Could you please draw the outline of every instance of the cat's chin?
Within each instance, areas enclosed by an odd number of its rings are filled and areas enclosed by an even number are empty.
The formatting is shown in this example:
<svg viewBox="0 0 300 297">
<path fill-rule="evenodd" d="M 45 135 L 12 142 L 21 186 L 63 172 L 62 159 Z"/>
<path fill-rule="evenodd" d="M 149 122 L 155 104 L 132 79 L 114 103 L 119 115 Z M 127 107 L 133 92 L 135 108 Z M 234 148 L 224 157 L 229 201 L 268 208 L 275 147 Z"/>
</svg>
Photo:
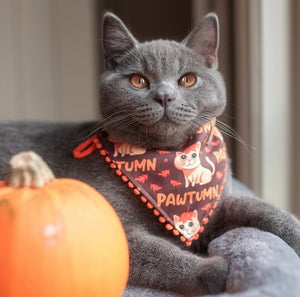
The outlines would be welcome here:
<svg viewBox="0 0 300 297">
<path fill-rule="evenodd" d="M 173 111 L 169 112 L 165 112 L 159 112 L 151 114 L 147 116 L 143 115 L 136 116 L 135 120 L 140 124 L 148 127 L 158 131 L 161 129 L 165 130 L 166 129 L 177 129 L 178 127 L 190 122 L 192 118 L 196 117 L 196 115 L 189 115 L 189 117 L 184 118 L 184 117 L 176 115 L 177 114 Z"/>
<path fill-rule="evenodd" d="M 180 124 L 168 121 L 160 121 L 156 123 L 151 125 L 140 125 L 136 126 L 132 129 L 127 127 L 126 131 L 122 131 L 115 129 L 106 129 L 109 134 L 120 142 L 124 142 L 148 149 L 160 149 L 164 150 L 175 149 L 179 147 L 183 144 L 188 140 L 190 136 L 196 132 L 192 128 L 187 125 Z"/>
</svg>

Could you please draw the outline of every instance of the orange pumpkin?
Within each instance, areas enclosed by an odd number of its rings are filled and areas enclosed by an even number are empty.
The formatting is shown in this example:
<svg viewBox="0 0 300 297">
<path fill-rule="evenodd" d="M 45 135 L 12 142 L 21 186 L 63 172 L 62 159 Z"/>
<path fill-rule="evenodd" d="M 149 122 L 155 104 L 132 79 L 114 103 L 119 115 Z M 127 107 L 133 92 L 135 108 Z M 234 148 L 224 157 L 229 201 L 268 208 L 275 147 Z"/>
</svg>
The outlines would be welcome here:
<svg viewBox="0 0 300 297">
<path fill-rule="evenodd" d="M 124 231 L 117 215 L 109 203 L 95 190 L 89 186 L 79 181 L 70 179 L 54 179 L 45 163 L 41 163 L 41 159 L 30 151 L 31 157 L 23 153 L 15 158 L 15 162 L 11 162 L 11 169 L 7 182 L 0 181 L 0 296 L 121 296 L 125 288 L 128 278 L 129 262 L 128 247 Z M 40 187 L 27 187 L 28 185 Z"/>
</svg>

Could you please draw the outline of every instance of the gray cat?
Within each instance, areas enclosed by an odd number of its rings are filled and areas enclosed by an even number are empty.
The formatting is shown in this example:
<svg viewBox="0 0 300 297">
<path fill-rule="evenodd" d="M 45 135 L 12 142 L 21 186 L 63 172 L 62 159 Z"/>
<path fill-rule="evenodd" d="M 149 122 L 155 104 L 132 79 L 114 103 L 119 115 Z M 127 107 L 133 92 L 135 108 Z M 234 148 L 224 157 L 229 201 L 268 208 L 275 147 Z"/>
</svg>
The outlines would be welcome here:
<svg viewBox="0 0 300 297">
<path fill-rule="evenodd" d="M 217 51 L 219 42 L 217 17 L 213 14 L 206 15 L 182 43 L 164 40 L 139 43 L 121 21 L 112 14 L 108 13 L 104 16 L 103 29 L 103 44 L 107 71 L 103 75 L 101 81 L 100 109 L 103 122 L 95 127 L 95 123 L 61 124 L 29 123 L 1 123 L 0 128 L 0 178 L 4 180 L 9 158 L 20 151 L 33 150 L 42 156 L 53 170 L 57 177 L 77 178 L 93 186 L 105 196 L 116 210 L 123 224 L 128 238 L 130 253 L 130 271 L 129 284 L 148 287 L 160 290 L 167 290 L 187 295 L 215 294 L 224 290 L 228 274 L 228 265 L 225 259 L 219 256 L 206 257 L 208 244 L 214 239 L 227 231 L 240 226 L 253 227 L 276 234 L 285 241 L 300 255 L 300 223 L 294 217 L 278 209 L 259 199 L 231 194 L 230 168 L 227 174 L 227 183 L 220 203 L 204 232 L 200 236 L 189 248 L 163 227 L 154 216 L 134 195 L 115 174 L 97 152 L 79 160 L 73 158 L 72 151 L 77 144 L 89 134 L 103 128 L 113 139 L 149 149 L 171 150 L 179 147 L 206 122 L 220 115 L 225 107 L 226 95 L 223 79 L 218 70 Z"/>
</svg>

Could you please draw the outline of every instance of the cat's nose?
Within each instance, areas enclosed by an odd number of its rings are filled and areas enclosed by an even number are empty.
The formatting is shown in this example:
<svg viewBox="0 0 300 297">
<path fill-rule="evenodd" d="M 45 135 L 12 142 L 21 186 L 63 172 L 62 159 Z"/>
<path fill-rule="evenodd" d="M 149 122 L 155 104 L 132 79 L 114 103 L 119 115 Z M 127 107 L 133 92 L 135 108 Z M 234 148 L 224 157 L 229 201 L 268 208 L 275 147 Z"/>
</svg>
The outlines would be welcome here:
<svg viewBox="0 0 300 297">
<path fill-rule="evenodd" d="M 175 99 L 174 96 L 171 95 L 167 93 L 159 93 L 154 97 L 155 101 L 156 101 L 160 104 L 165 108 L 166 108 L 169 103 Z"/>
<path fill-rule="evenodd" d="M 156 101 L 165 108 L 167 107 L 169 103 L 175 100 L 175 92 L 174 88 L 170 85 L 166 83 L 161 83 L 156 90 L 154 98 L 155 100 Z"/>
</svg>

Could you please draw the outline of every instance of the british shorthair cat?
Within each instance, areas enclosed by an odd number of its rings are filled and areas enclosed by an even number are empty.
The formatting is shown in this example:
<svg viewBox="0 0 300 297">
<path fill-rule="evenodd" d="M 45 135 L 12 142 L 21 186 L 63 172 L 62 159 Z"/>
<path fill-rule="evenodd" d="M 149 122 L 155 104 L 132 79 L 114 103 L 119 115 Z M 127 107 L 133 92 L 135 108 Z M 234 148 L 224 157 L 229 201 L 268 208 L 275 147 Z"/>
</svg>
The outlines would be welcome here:
<svg viewBox="0 0 300 297">
<path fill-rule="evenodd" d="M 130 258 L 129 284 L 171 291 L 190 296 L 205 294 L 213 294 L 224 290 L 228 273 L 228 265 L 224 258 L 217 256 L 207 257 L 207 246 L 215 238 L 229 230 L 242 226 L 250 226 L 271 232 L 282 238 L 300 255 L 300 224 L 294 217 L 272 206 L 265 201 L 252 197 L 236 195 L 231 192 L 230 168 L 228 168 L 227 181 L 218 206 L 202 234 L 188 247 L 170 232 L 162 227 L 151 210 L 146 207 L 96 152 L 79 160 L 73 158 L 72 151 L 79 143 L 95 126 L 103 130 L 119 143 L 125 143 L 148 150 L 176 150 L 184 143 L 203 125 L 223 112 L 226 102 L 226 92 L 223 79 L 218 70 L 217 54 L 219 42 L 219 28 L 218 19 L 215 14 L 210 14 L 203 18 L 183 41 L 156 40 L 143 43 L 139 43 L 119 18 L 110 13 L 105 13 L 103 21 L 103 42 L 106 70 L 101 77 L 100 104 L 101 124 L 93 123 L 54 124 L 48 123 L 0 123 L 0 179 L 4 179 L 10 157 L 21 151 L 32 150 L 39 154 L 49 165 L 57 177 L 76 178 L 93 186 L 108 200 L 117 212 L 124 227 L 129 244 Z M 201 147 L 195 147 L 195 151 L 179 155 L 176 162 L 178 169 L 183 171 L 186 177 L 186 187 L 198 183 L 207 183 L 214 171 L 213 164 L 208 169 L 199 165 L 198 153 Z M 116 154 L 134 153 L 133 148 L 117 148 Z M 198 228 L 196 216 L 186 224 L 192 222 Z"/>
</svg>

